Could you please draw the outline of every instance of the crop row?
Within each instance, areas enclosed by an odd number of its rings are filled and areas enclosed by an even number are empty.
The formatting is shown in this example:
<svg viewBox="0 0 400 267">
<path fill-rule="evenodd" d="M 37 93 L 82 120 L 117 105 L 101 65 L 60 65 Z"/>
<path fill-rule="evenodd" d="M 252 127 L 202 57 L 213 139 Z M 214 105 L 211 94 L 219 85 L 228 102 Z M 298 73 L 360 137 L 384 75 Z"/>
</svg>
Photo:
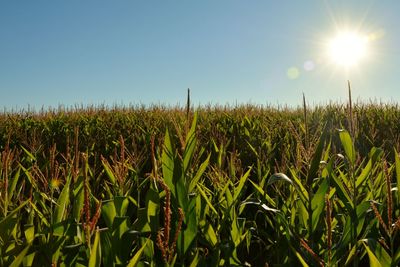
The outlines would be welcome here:
<svg viewBox="0 0 400 267">
<path fill-rule="evenodd" d="M 399 196 L 400 160 L 397 152 L 398 134 L 396 121 L 400 113 L 395 106 L 355 106 L 351 116 L 345 107 L 336 106 L 309 110 L 287 110 L 265 109 L 250 106 L 234 109 L 201 109 L 196 112 L 172 109 L 97 111 L 66 114 L 50 113 L 28 116 L 9 114 L 2 118 L 2 136 L 0 191 L 0 266 L 173 266 L 274 266 L 346 266 L 397 266 L 400 261 L 399 237 L 400 221 Z"/>
</svg>

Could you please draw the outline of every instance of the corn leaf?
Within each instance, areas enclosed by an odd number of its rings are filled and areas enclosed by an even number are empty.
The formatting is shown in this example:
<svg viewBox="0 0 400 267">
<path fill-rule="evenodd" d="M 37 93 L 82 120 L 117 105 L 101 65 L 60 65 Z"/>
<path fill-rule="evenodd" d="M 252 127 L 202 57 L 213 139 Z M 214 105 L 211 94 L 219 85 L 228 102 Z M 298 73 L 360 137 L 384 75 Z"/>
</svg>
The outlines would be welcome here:
<svg viewBox="0 0 400 267">
<path fill-rule="evenodd" d="M 236 187 L 234 193 L 232 202 L 233 201 L 234 203 L 237 199 L 240 193 L 241 193 L 245 183 L 247 180 L 249 176 L 252 169 L 251 168 L 240 178 L 238 186 Z"/>
<path fill-rule="evenodd" d="M 91 267 L 97 267 L 101 266 L 101 251 L 100 236 L 100 232 L 98 231 L 96 231 L 95 235 L 95 239 L 93 244 L 91 248 L 89 262 L 88 266 Z"/>
<path fill-rule="evenodd" d="M 8 240 L 11 233 L 13 229 L 17 226 L 16 224 L 17 218 L 16 216 L 20 209 L 22 209 L 29 201 L 29 200 L 24 202 L 19 206 L 9 213 L 8 212 L 7 216 L 0 221 L 0 245 L 5 243 Z"/>
<path fill-rule="evenodd" d="M 21 266 L 21 265 L 23 262 L 26 255 L 30 248 L 30 245 L 29 245 L 25 247 L 18 255 L 13 261 L 10 265 L 9 267 L 17 267 Z"/>
<path fill-rule="evenodd" d="M 307 185 L 311 185 L 313 179 L 317 177 L 320 164 L 324 148 L 326 139 L 326 126 L 324 126 L 324 130 L 322 134 L 319 139 L 318 144 L 313 156 L 310 167 L 307 174 L 306 183 Z"/>
<path fill-rule="evenodd" d="M 339 132 L 339 136 L 343 147 L 345 151 L 347 157 L 349 161 L 352 165 L 354 165 L 356 158 L 356 153 L 355 151 L 353 142 L 350 135 L 348 131 L 344 130 L 342 130 Z"/>
<path fill-rule="evenodd" d="M 205 193 L 201 188 L 201 185 L 197 184 L 196 185 L 196 186 L 201 195 L 206 202 L 210 209 L 217 215 L 218 215 L 218 213 Z"/>
<path fill-rule="evenodd" d="M 136 267 L 138 264 L 146 247 L 148 243 L 149 239 L 147 239 L 145 243 L 142 246 L 135 254 L 131 259 L 128 264 L 127 267 Z"/>
<path fill-rule="evenodd" d="M 274 174 L 270 177 L 270 178 L 267 183 L 267 185 L 270 185 L 274 183 L 279 181 L 283 181 L 288 183 L 293 184 L 292 180 L 285 175 L 286 174 L 280 173 L 276 173 Z"/>
<path fill-rule="evenodd" d="M 370 249 L 367 244 L 363 243 L 364 246 L 367 252 L 370 262 L 370 267 L 382 267 L 381 263 L 379 261 L 375 255 Z"/>
<path fill-rule="evenodd" d="M 189 186 L 188 193 L 191 193 L 194 189 L 196 186 L 196 185 L 200 179 L 207 167 L 208 167 L 210 158 L 211 155 L 209 155 L 206 160 L 202 163 L 198 169 L 198 170 L 193 178 L 190 182 Z"/>
<path fill-rule="evenodd" d="M 312 213 L 312 229 L 313 233 L 316 230 L 320 220 L 322 218 L 321 215 L 324 209 L 325 205 L 325 195 L 328 191 L 329 185 L 328 179 L 324 179 L 322 183 L 320 185 L 317 191 L 314 195 L 311 201 Z"/>
<path fill-rule="evenodd" d="M 62 221 L 67 207 L 69 204 L 69 200 L 70 186 L 71 176 L 67 176 L 67 181 L 63 188 L 63 189 L 57 201 L 57 207 L 56 205 L 55 211 L 54 222 L 57 223 Z"/>
<path fill-rule="evenodd" d="M 398 190 L 397 191 L 398 196 L 400 199 L 400 159 L 399 154 L 396 150 L 394 151 L 395 157 L 395 168 L 397 183 Z"/>
</svg>

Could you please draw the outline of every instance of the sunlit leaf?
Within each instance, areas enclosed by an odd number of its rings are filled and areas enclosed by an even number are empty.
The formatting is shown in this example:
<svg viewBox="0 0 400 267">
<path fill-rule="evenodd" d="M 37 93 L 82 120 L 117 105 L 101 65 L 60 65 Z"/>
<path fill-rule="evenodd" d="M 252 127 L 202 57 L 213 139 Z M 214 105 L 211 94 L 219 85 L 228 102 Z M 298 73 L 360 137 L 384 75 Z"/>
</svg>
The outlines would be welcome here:
<svg viewBox="0 0 400 267">
<path fill-rule="evenodd" d="M 149 239 L 147 239 L 145 243 L 142 246 L 135 254 L 131 259 L 128 264 L 127 267 L 136 267 L 138 264 L 146 247 L 148 243 Z"/>
<path fill-rule="evenodd" d="M 95 237 L 94 242 L 91 248 L 90 253 L 89 262 L 88 266 L 91 267 L 96 267 L 101 266 L 101 253 L 100 236 L 100 232 L 98 231 L 95 232 Z"/>
<path fill-rule="evenodd" d="M 280 173 L 276 173 L 272 175 L 269 179 L 267 183 L 267 185 L 270 185 L 279 181 L 287 182 L 288 183 L 293 184 L 292 180 L 285 175 L 286 174 Z"/>
<path fill-rule="evenodd" d="M 344 130 L 342 130 L 339 132 L 339 136 L 343 147 L 345 151 L 346 155 L 348 159 L 351 164 L 354 164 L 356 159 L 356 153 L 355 151 L 353 142 L 350 135 L 348 131 Z"/>
</svg>

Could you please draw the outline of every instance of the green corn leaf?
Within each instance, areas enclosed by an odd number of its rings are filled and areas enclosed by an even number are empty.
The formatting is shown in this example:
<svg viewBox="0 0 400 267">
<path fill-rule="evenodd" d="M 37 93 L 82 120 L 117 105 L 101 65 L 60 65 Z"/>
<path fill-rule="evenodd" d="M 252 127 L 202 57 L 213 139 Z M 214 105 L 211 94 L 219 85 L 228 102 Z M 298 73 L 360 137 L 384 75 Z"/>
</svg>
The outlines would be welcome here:
<svg viewBox="0 0 400 267">
<path fill-rule="evenodd" d="M 342 236 L 339 243 L 338 244 L 338 248 L 339 246 L 342 248 L 348 251 L 348 252 L 348 254 L 345 266 L 346 265 L 350 262 L 351 262 L 352 258 L 356 252 L 355 249 L 356 246 L 354 246 L 349 252 L 348 249 L 350 248 L 347 246 L 351 245 L 352 237 L 352 229 L 354 228 L 352 224 L 353 223 L 351 218 L 348 214 L 348 216 L 344 216 L 346 217 L 341 220 L 345 220 L 343 222 L 344 225 L 342 230 Z"/>
<path fill-rule="evenodd" d="M 367 244 L 363 243 L 364 246 L 367 252 L 370 262 L 370 267 L 382 267 L 381 263 L 379 261 L 375 255 L 368 246 Z"/>
<path fill-rule="evenodd" d="M 176 172 L 175 167 L 175 154 L 174 150 L 168 130 L 167 129 L 165 134 L 164 141 L 164 148 L 162 154 L 162 168 L 163 178 L 169 189 L 170 189 L 173 196 L 177 197 L 177 194 L 175 189 L 174 178 L 177 179 L 174 176 L 174 172 Z"/>
<path fill-rule="evenodd" d="M 54 236 L 65 237 L 67 230 L 68 232 L 69 224 L 65 222 L 67 222 L 68 221 L 63 221 L 59 223 L 57 223 L 52 225 L 52 229 L 53 233 Z"/>
<path fill-rule="evenodd" d="M 197 267 L 199 263 L 200 259 L 199 256 L 199 252 L 197 249 L 195 256 L 192 261 L 190 265 L 188 266 L 191 267 Z"/>
<path fill-rule="evenodd" d="M 5 243 L 8 240 L 11 233 L 13 229 L 17 226 L 16 223 L 17 219 L 16 216 L 20 209 L 22 209 L 28 202 L 29 204 L 29 200 L 24 202 L 19 206 L 9 213 L 8 212 L 7 216 L 0 221 L 0 245 Z"/>
<path fill-rule="evenodd" d="M 249 143 L 250 142 L 246 140 L 246 142 L 250 149 L 255 155 L 258 159 L 259 156 L 258 153 L 254 147 Z"/>
<path fill-rule="evenodd" d="M 310 215 L 307 207 L 307 203 L 302 203 L 304 202 L 300 201 L 299 200 L 297 208 L 299 216 L 299 219 L 302 223 L 305 228 L 308 227 L 309 223 L 309 215 Z"/>
<path fill-rule="evenodd" d="M 57 223 L 62 221 L 67 207 L 69 204 L 69 200 L 70 186 L 71 176 L 67 176 L 67 181 L 63 188 L 63 189 L 57 201 L 57 205 L 55 209 L 54 223 Z"/>
<path fill-rule="evenodd" d="M 345 187 L 341 181 L 340 178 L 336 177 L 332 172 L 331 177 L 332 178 L 334 178 L 331 181 L 335 188 L 338 193 L 340 199 L 345 206 L 346 206 L 348 211 L 352 210 L 353 208 L 353 204 L 351 199 L 345 188 Z"/>
<path fill-rule="evenodd" d="M 237 215 L 235 211 L 233 209 L 234 216 L 230 216 L 233 218 L 231 226 L 231 236 L 235 246 L 235 248 L 243 241 L 246 236 L 247 232 L 244 226 L 246 222 L 246 219 L 244 218 L 237 217 Z"/>
<path fill-rule="evenodd" d="M 193 243 L 196 237 L 198 229 L 196 213 L 196 203 L 195 199 L 191 199 L 190 203 L 188 205 L 184 211 L 184 222 L 186 226 L 186 228 L 181 230 L 179 236 L 178 242 L 177 246 L 179 252 L 180 251 L 182 255 L 185 255 Z"/>
<path fill-rule="evenodd" d="M 294 170 L 290 169 L 292 175 L 291 176 L 294 182 L 295 186 L 296 189 L 299 194 L 300 198 L 304 204 L 308 203 L 309 197 L 309 195 L 307 191 L 300 180 L 299 179 L 296 175 Z"/>
<path fill-rule="evenodd" d="M 100 235 L 101 248 L 102 256 L 102 266 L 111 266 L 115 265 L 116 257 L 117 252 L 113 249 L 113 239 L 112 232 L 110 231 L 102 231 Z M 70 264 L 66 264 L 66 266 L 71 266 Z M 79 267 L 81 267 L 80 264 Z"/>
<path fill-rule="evenodd" d="M 367 164 L 363 169 L 360 175 L 357 177 L 356 182 L 356 188 L 357 188 L 362 185 L 366 180 L 371 172 L 372 168 L 372 160 L 369 160 Z"/>
<path fill-rule="evenodd" d="M 20 164 L 19 165 L 19 166 L 23 171 L 28 181 L 32 186 L 35 190 L 38 190 L 37 186 L 37 182 L 36 181 L 32 176 L 31 172 Z"/>
<path fill-rule="evenodd" d="M 347 248 L 350 243 L 352 239 L 351 233 L 353 228 L 354 228 L 353 224 L 356 223 L 357 225 L 357 231 L 356 235 L 359 236 L 362 232 L 364 225 L 366 217 L 367 217 L 366 214 L 370 206 L 369 202 L 366 201 L 359 204 L 356 209 L 356 218 L 351 218 L 350 214 L 346 216 L 343 229 L 343 233 L 342 237 L 338 246 L 342 248 Z M 351 262 L 353 256 L 354 258 L 356 251 L 355 245 L 352 250 L 351 250 L 349 254 L 346 262 Z"/>
<path fill-rule="evenodd" d="M 209 155 L 206 160 L 202 163 L 198 169 L 197 173 L 196 174 L 190 182 L 189 187 L 188 193 L 191 193 L 194 189 L 196 186 L 196 185 L 200 179 L 207 167 L 208 167 L 210 158 L 211 155 Z"/>
<path fill-rule="evenodd" d="M 311 185 L 313 179 L 317 177 L 320 164 L 324 148 L 327 134 L 326 135 L 326 130 L 325 128 L 320 138 L 318 144 L 313 156 L 309 170 L 307 176 L 306 183 L 307 185 Z M 327 126 L 323 127 L 326 128 L 326 127 Z"/>
<path fill-rule="evenodd" d="M 276 207 L 276 203 L 274 201 L 261 187 L 256 184 L 251 180 L 249 180 L 250 182 L 259 193 L 266 199 L 268 203 L 272 205 L 274 207 Z"/>
<path fill-rule="evenodd" d="M 186 144 L 185 150 L 183 154 L 183 171 L 186 175 L 187 172 L 193 157 L 196 146 L 197 140 L 194 136 L 193 138 L 189 139 Z"/>
<path fill-rule="evenodd" d="M 229 179 L 221 190 L 220 188 L 217 193 L 218 193 L 218 199 L 221 203 L 222 202 L 225 200 L 226 191 L 229 190 L 227 191 L 231 190 L 229 189 L 232 184 L 232 183 Z M 203 186 L 203 190 L 207 191 L 211 194 L 212 191 L 205 186 Z"/>
<path fill-rule="evenodd" d="M 116 210 L 117 216 L 125 216 L 129 205 L 129 199 L 125 196 L 115 196 L 114 199 L 114 205 Z"/>
<path fill-rule="evenodd" d="M 75 221 L 79 221 L 81 214 L 82 209 L 84 205 L 84 190 L 83 183 L 84 185 L 84 180 L 83 176 L 79 176 L 76 182 L 73 183 L 74 188 L 72 193 L 73 197 L 73 207 L 72 209 L 73 217 Z"/>
<path fill-rule="evenodd" d="M 33 262 L 37 253 L 38 252 L 32 252 L 29 254 L 24 256 L 24 257 L 23 261 L 22 266 L 33 266 Z"/>
<path fill-rule="evenodd" d="M 196 146 L 197 141 L 196 137 L 196 133 L 197 117 L 197 113 L 195 113 L 194 116 L 191 128 L 187 135 L 185 148 L 183 156 L 183 172 L 186 173 L 193 157 Z"/>
<path fill-rule="evenodd" d="M 206 202 L 210 209 L 218 216 L 218 212 L 217 211 L 213 206 L 211 202 L 205 193 L 201 188 L 201 185 L 197 184 L 196 185 L 196 186 L 198 190 L 202 196 L 203 198 Z"/>
<path fill-rule="evenodd" d="M 397 191 L 399 199 L 400 197 L 400 159 L 399 154 L 396 150 L 394 151 L 395 155 L 395 168 L 397 183 L 398 190 Z"/>
<path fill-rule="evenodd" d="M 34 210 L 36 215 L 40 218 L 44 225 L 46 225 L 48 228 L 50 225 L 50 224 L 47 219 L 43 214 L 33 202 L 30 202 L 30 207 Z"/>
<path fill-rule="evenodd" d="M 35 236 L 35 225 L 25 225 L 24 230 L 25 237 L 27 242 L 30 243 L 34 240 Z"/>
<path fill-rule="evenodd" d="M 226 150 L 226 145 L 225 147 L 223 143 L 222 142 L 218 151 L 218 155 L 217 164 L 218 168 L 222 168 L 222 164 Z"/>
<path fill-rule="evenodd" d="M 30 161 L 36 161 L 36 157 L 21 145 L 20 147 L 21 147 L 24 152 L 28 157 Z"/>
<path fill-rule="evenodd" d="M 324 179 L 322 183 L 320 185 L 317 191 L 314 195 L 311 201 L 312 213 L 312 230 L 313 232 L 317 229 L 319 221 L 320 221 L 322 212 L 323 212 L 325 205 L 325 195 L 327 192 L 329 187 L 329 183 L 327 179 Z"/>
<path fill-rule="evenodd" d="M 108 162 L 104 159 L 103 158 L 102 163 L 103 167 L 107 175 L 107 176 L 110 180 L 113 185 L 115 184 L 117 179 L 116 178 L 113 171 Z"/>
<path fill-rule="evenodd" d="M 224 193 L 225 199 L 229 208 L 228 209 L 228 210 L 232 210 L 231 209 L 233 205 L 233 197 L 231 191 L 229 190 L 229 186 L 225 188 Z M 230 181 L 226 184 L 231 185 L 232 185 L 232 182 Z"/>
<path fill-rule="evenodd" d="M 9 266 L 10 267 L 18 267 L 22 265 L 20 264 L 22 264 L 27 253 L 29 251 L 30 245 L 29 245 L 25 247 L 18 255 L 14 260 Z"/>
<path fill-rule="evenodd" d="M 149 224 L 147 220 L 147 213 L 146 208 L 139 208 L 137 211 L 137 220 L 133 223 L 132 228 L 133 229 L 138 232 L 145 233 L 147 233 L 152 232 L 152 228 Z"/>
<path fill-rule="evenodd" d="M 164 145 L 162 155 L 162 171 L 164 180 L 166 184 L 171 191 L 173 197 L 177 199 L 179 206 L 185 209 L 188 204 L 188 197 L 185 179 L 181 160 L 177 156 L 168 130 L 166 130 L 164 141 Z"/>
<path fill-rule="evenodd" d="M 155 191 L 151 189 L 146 193 L 145 203 L 146 201 L 146 210 L 147 222 L 149 225 L 152 231 L 156 231 L 159 226 L 159 217 L 160 203 L 160 199 L 159 194 Z"/>
<path fill-rule="evenodd" d="M 52 245 L 55 249 L 52 251 L 51 260 L 53 262 L 58 262 L 59 259 L 61 255 L 61 250 L 64 246 L 64 244 L 66 240 L 66 236 L 65 235 L 60 237 L 56 239 L 55 238 L 55 243 L 53 240 Z"/>
<path fill-rule="evenodd" d="M 370 208 L 370 202 L 366 201 L 363 202 L 357 205 L 356 209 L 357 221 L 357 235 L 361 234 L 361 232 L 363 228 L 366 217 L 366 214 Z"/>
<path fill-rule="evenodd" d="M 97 230 L 96 230 L 94 243 L 93 244 L 91 248 L 89 262 L 88 266 L 91 267 L 96 267 L 101 266 L 101 251 L 100 236 L 100 232 Z"/>
<path fill-rule="evenodd" d="M 137 214 L 137 219 L 133 225 L 133 229 L 143 233 L 144 232 L 157 232 L 159 228 L 159 218 L 160 200 L 159 193 L 153 189 L 149 189 L 146 194 L 145 201 L 145 208 L 138 209 Z"/>
<path fill-rule="evenodd" d="M 128 216 L 116 216 L 114 219 L 112 230 L 113 236 L 114 237 L 120 241 L 122 236 L 129 230 L 130 225 Z M 118 251 L 122 248 L 120 247 L 116 247 L 116 250 Z"/>
<path fill-rule="evenodd" d="M 211 224 L 207 223 L 206 227 L 205 236 L 205 237 L 213 247 L 217 245 L 218 241 L 218 239 L 215 231 Z"/>
<path fill-rule="evenodd" d="M 283 181 L 288 183 L 293 184 L 293 181 L 284 174 L 282 173 L 277 173 L 273 174 L 270 178 L 267 183 L 267 185 L 270 185 L 274 183 L 279 181 Z"/>
<path fill-rule="evenodd" d="M 252 169 L 251 168 L 240 178 L 238 186 L 235 189 L 233 199 L 232 201 L 235 202 L 237 199 L 240 193 L 241 193 L 245 183 L 247 180 L 249 176 Z"/>
<path fill-rule="evenodd" d="M 135 254 L 131 259 L 128 264 L 127 267 L 136 267 L 138 264 L 146 247 L 148 243 L 149 239 L 147 239 L 145 243 L 142 246 Z"/>
<path fill-rule="evenodd" d="M 350 264 L 356 255 L 357 247 L 357 245 L 356 245 L 354 246 L 353 246 L 349 252 L 349 253 L 346 259 L 344 266 L 350 266 Z"/>
<path fill-rule="evenodd" d="M 255 205 L 259 207 L 265 211 L 268 212 L 279 212 L 279 210 L 269 207 L 265 204 L 263 203 L 259 200 L 248 199 L 240 204 L 240 208 L 242 206 L 251 205 Z"/>
<path fill-rule="evenodd" d="M 9 202 L 12 201 L 12 197 L 13 197 L 15 190 L 16 192 L 16 187 L 19 180 L 20 174 L 20 172 L 21 168 L 19 167 L 16 172 L 14 176 L 8 189 L 8 200 Z"/>
<path fill-rule="evenodd" d="M 392 259 L 391 257 L 386 250 L 379 242 L 374 239 L 370 238 L 366 238 L 368 239 L 363 239 L 362 241 L 371 251 L 376 257 L 382 266 L 394 266 L 392 263 Z"/>
<path fill-rule="evenodd" d="M 305 267 L 309 267 L 309 266 L 306 261 L 302 256 L 293 246 L 289 245 L 289 246 L 293 252 L 295 254 L 301 265 L 301 266 Z"/>
<path fill-rule="evenodd" d="M 196 132 L 197 122 L 198 115 L 197 112 L 195 112 L 193 118 L 192 122 L 191 127 L 187 135 L 187 139 L 193 138 L 191 137 L 194 136 Z"/>
<path fill-rule="evenodd" d="M 392 264 L 392 266 L 399 266 L 400 260 L 400 247 L 398 247 L 396 252 L 395 253 L 393 257 Z"/>
<path fill-rule="evenodd" d="M 369 157 L 372 161 L 374 163 L 381 159 L 382 155 L 384 155 L 384 153 L 383 149 L 375 147 L 372 147 L 369 153 Z"/>
<path fill-rule="evenodd" d="M 175 182 L 175 190 L 176 192 L 179 205 L 185 210 L 187 206 L 189 203 L 189 199 L 186 188 L 183 175 L 182 177 L 180 174 Z"/>
<path fill-rule="evenodd" d="M 339 132 L 339 136 L 343 147 L 345 151 L 347 157 L 349 161 L 352 165 L 354 165 L 356 158 L 356 153 L 355 151 L 353 142 L 350 135 L 348 131 L 344 130 L 342 130 Z"/>
<path fill-rule="evenodd" d="M 107 200 L 102 202 L 101 211 L 101 215 L 103 218 L 106 224 L 109 229 L 112 229 L 112 224 L 113 226 L 114 219 L 117 215 L 116 209 L 113 200 Z"/>
<path fill-rule="evenodd" d="M 339 169 L 339 170 L 336 171 L 339 173 L 339 177 L 341 180 L 346 189 L 352 188 L 352 183 L 349 177 L 348 178 L 349 173 L 345 173 Z"/>
</svg>

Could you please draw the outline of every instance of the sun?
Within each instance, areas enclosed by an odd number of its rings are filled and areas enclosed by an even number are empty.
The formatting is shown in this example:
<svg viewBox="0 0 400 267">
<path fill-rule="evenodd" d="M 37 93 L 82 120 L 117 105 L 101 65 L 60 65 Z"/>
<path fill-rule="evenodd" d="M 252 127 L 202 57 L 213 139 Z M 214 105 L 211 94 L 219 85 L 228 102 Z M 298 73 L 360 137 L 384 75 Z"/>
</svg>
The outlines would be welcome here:
<svg viewBox="0 0 400 267">
<path fill-rule="evenodd" d="M 358 64 L 368 53 L 368 37 L 356 32 L 344 31 L 338 33 L 328 44 L 328 55 L 331 60 L 336 64 L 343 67 L 348 68 Z"/>
</svg>

